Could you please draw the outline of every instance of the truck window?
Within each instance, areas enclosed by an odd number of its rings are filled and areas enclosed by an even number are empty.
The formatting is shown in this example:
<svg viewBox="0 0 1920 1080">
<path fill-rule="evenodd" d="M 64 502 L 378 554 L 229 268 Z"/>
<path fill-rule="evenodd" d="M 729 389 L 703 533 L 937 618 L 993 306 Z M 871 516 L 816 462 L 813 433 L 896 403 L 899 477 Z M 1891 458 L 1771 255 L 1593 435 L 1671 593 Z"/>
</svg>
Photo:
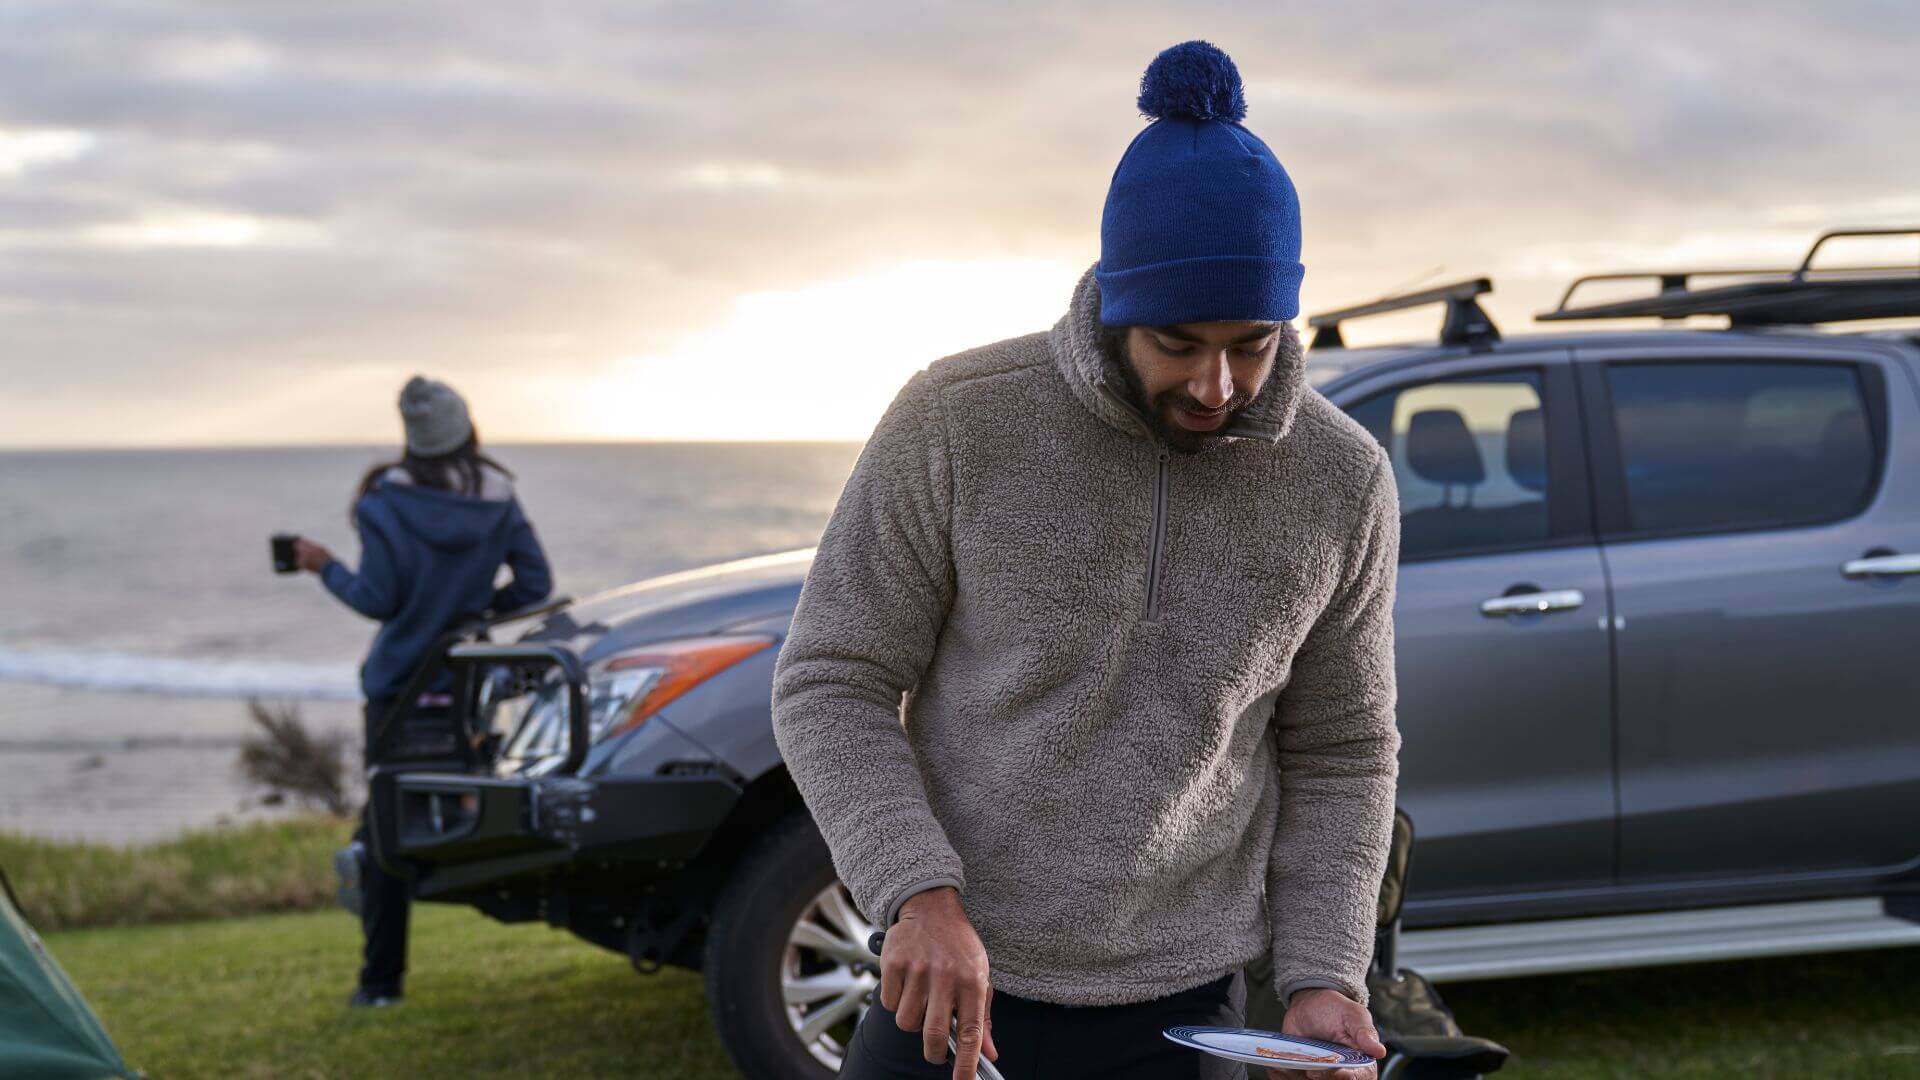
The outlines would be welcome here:
<svg viewBox="0 0 1920 1080">
<path fill-rule="evenodd" d="M 1526 370 L 1499 372 L 1401 387 L 1366 398 L 1348 410 L 1386 449 L 1394 467 L 1402 514 L 1401 558 L 1409 560 L 1537 545 L 1549 536 L 1546 420 L 1538 372 Z"/>
<path fill-rule="evenodd" d="M 1716 362 L 1626 363 L 1608 365 L 1607 375 L 1625 479 L 1630 527 L 1635 532 L 1729 530 L 1816 523 L 1849 516 L 1861 507 L 1873 482 L 1877 461 L 1858 367 L 1843 363 Z"/>
</svg>

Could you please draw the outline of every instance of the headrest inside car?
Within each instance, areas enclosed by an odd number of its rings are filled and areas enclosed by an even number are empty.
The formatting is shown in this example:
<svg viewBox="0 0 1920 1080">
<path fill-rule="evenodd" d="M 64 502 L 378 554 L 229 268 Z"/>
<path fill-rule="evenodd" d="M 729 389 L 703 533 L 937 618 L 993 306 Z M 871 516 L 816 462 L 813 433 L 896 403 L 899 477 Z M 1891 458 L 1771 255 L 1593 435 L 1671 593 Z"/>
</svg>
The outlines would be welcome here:
<svg viewBox="0 0 1920 1080">
<path fill-rule="evenodd" d="M 1474 439 L 1461 413 L 1453 409 L 1427 409 L 1411 415 L 1406 441 L 1406 453 L 1409 468 L 1422 479 L 1436 484 L 1477 484 L 1485 479 L 1485 468 Z"/>
<path fill-rule="evenodd" d="M 1509 419 L 1506 438 L 1506 469 L 1516 485 L 1533 492 L 1544 492 L 1547 484 L 1547 465 L 1542 409 L 1535 408 L 1515 412 Z"/>
<path fill-rule="evenodd" d="M 1873 453 L 1870 437 L 1862 413 L 1847 409 L 1834 415 L 1825 427 L 1818 451 L 1821 464 L 1837 471 L 1864 473 L 1871 468 Z"/>
</svg>

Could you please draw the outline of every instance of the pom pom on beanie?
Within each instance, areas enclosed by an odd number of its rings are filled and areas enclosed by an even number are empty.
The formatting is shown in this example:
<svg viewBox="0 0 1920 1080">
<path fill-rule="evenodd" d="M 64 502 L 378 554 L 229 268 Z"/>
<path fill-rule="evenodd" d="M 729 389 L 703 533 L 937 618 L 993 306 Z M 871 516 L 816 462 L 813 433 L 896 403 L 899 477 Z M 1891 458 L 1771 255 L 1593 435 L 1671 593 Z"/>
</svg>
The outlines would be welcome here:
<svg viewBox="0 0 1920 1080">
<path fill-rule="evenodd" d="M 1196 120 L 1223 120 L 1237 122 L 1245 118 L 1247 110 L 1241 78 L 1231 58 L 1208 42 L 1196 40 L 1175 45 L 1158 54 L 1142 76 L 1137 104 L 1140 114 L 1150 119 L 1177 117 Z"/>
</svg>

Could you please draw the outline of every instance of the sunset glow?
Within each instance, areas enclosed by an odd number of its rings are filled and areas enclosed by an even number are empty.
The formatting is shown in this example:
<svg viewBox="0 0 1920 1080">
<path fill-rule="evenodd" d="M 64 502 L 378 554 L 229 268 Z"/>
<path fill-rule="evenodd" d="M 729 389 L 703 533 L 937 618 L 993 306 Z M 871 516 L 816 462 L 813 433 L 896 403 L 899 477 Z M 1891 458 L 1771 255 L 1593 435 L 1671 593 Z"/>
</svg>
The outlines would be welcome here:
<svg viewBox="0 0 1920 1080">
<path fill-rule="evenodd" d="M 919 260 L 850 278 L 741 296 L 721 324 L 693 335 L 670 351 L 614 361 L 608 374 L 584 381 L 571 422 L 582 437 L 600 439 L 839 439 L 863 437 L 910 374 L 945 354 L 1048 327 L 1059 317 L 1081 269 L 1045 260 L 985 260 L 965 263 Z"/>
<path fill-rule="evenodd" d="M 1826 227 L 1914 225 L 1920 146 L 1903 137 L 1920 82 L 1911 53 L 1920 7 L 1755 5 L 1733 20 L 1711 5 L 1535 5 L 1524 20 L 1497 11 L 1363 3 L 1208 10 L 1122 3 L 1097 20 L 1045 0 L 1008 12 L 856 3 L 834 14 L 807 7 L 630 13 L 564 5 L 527 15 L 441 0 L 290 17 L 265 7 L 156 0 L 131 20 L 99 5 L 27 0 L 15 35 L 0 34 L 0 357 L 0 447 L 392 443 L 397 387 L 418 371 L 460 387 L 491 441 L 861 439 L 907 375 L 944 354 L 1051 326 L 1098 248 L 1102 205 L 1115 164 L 1144 122 L 1134 103 L 1143 66 L 1167 43 L 1205 37 L 1236 57 L 1247 85 L 1247 126 L 1276 151 L 1301 196 L 1306 313 L 1471 276 L 1495 280 L 1484 306 L 1507 336 L 1528 332 L 1574 276 L 1605 271 L 1791 264 Z M 1416 310 L 1354 327 L 1352 345 L 1432 337 L 1438 315 Z"/>
</svg>

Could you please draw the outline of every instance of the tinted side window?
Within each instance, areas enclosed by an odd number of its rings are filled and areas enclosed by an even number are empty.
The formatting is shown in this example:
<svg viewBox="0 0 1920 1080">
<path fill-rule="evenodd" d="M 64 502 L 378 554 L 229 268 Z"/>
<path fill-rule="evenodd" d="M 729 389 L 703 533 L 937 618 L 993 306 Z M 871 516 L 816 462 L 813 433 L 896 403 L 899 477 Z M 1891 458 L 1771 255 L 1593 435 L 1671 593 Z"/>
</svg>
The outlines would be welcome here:
<svg viewBox="0 0 1920 1080">
<path fill-rule="evenodd" d="M 1626 485 L 1629 519 L 1633 531 L 1691 531 L 1764 527 L 1832 520 L 1852 514 L 1866 498 L 1876 470 L 1876 456 L 1859 371 L 1851 364 L 1693 362 L 1609 364 L 1607 374 Z"/>
<path fill-rule="evenodd" d="M 1402 558 L 1413 559 L 1542 543 L 1549 535 L 1546 421 L 1538 372 L 1514 371 L 1401 387 L 1365 399 L 1348 410 L 1387 450 L 1394 467 L 1402 514 Z"/>
</svg>

